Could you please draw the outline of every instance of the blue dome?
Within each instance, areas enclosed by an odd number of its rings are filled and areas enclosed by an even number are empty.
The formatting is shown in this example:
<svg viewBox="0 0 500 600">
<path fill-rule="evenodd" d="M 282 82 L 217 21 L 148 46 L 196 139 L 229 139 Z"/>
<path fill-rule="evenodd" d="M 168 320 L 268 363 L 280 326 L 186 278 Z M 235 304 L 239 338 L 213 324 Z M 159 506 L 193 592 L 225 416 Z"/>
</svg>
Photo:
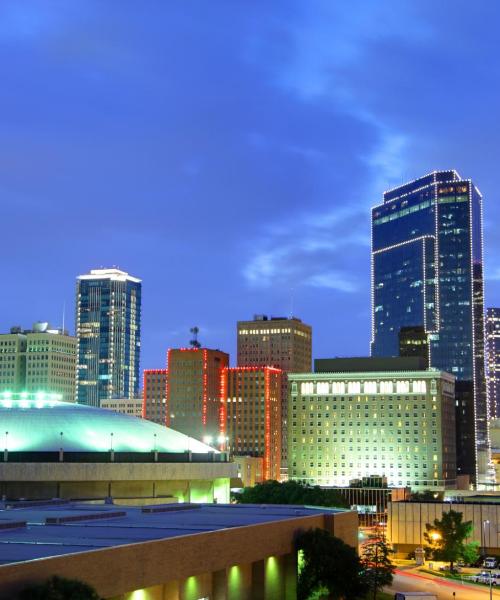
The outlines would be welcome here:
<svg viewBox="0 0 500 600">
<path fill-rule="evenodd" d="M 35 396 L 31 399 L 11 399 L 4 396 L 0 401 L 0 447 L 6 448 L 10 451 L 51 452 L 61 449 L 70 452 L 106 452 L 112 449 L 118 452 L 151 452 L 156 450 L 160 452 L 179 453 L 190 451 L 194 453 L 218 452 L 202 442 L 166 427 L 143 419 L 103 409 L 77 404 L 62 402 Z"/>
</svg>

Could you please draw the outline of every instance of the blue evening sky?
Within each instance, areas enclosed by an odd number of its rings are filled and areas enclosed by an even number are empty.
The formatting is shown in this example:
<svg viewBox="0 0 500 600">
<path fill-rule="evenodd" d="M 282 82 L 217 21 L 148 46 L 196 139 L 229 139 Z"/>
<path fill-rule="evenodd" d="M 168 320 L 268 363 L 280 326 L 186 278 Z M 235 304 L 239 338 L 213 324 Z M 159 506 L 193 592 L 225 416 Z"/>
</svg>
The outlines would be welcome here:
<svg viewBox="0 0 500 600">
<path fill-rule="evenodd" d="M 499 208 L 500 4 L 494 0 L 358 0 L 354 2 L 325 0 L 107 0 L 1 0 L 0 9 L 0 184 L 2 235 L 0 326 L 3 332 L 14 323 L 28 327 L 38 318 L 60 324 L 63 304 L 67 303 L 67 324 L 73 329 L 75 277 L 94 267 L 116 265 L 143 279 L 142 368 L 163 367 L 166 348 L 187 345 L 190 326 L 199 325 L 202 344 L 230 351 L 234 361 L 236 321 L 260 313 L 288 315 L 291 311 L 314 327 L 314 356 L 367 355 L 370 335 L 369 228 L 370 207 L 380 202 L 383 190 L 438 168 L 453 168 L 474 181 L 485 197 L 486 305 L 500 304 Z"/>
</svg>

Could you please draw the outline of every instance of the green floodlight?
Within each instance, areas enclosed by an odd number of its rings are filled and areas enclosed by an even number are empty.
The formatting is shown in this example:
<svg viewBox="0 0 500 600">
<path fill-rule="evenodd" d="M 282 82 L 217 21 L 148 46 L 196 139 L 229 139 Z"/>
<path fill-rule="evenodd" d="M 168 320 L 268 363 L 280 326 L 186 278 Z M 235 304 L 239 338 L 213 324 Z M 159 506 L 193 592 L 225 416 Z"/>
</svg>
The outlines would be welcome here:
<svg viewBox="0 0 500 600">
<path fill-rule="evenodd" d="M 27 399 L 29 394 L 28 393 L 27 391 L 24 391 L 20 393 L 20 398 L 23 399 Z"/>
<path fill-rule="evenodd" d="M 4 391 L 2 395 L 3 395 L 4 398 L 9 399 L 12 397 L 12 392 L 7 390 L 8 391 Z"/>
</svg>

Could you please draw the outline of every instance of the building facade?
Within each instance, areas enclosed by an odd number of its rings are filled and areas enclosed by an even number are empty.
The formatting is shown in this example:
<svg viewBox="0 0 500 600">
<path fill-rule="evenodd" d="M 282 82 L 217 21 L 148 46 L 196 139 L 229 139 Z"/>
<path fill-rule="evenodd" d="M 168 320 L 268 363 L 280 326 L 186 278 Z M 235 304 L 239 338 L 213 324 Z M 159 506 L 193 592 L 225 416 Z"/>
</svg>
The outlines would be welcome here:
<svg viewBox="0 0 500 600">
<path fill-rule="evenodd" d="M 142 417 L 161 425 L 166 425 L 167 421 L 167 369 L 149 369 L 143 371 L 143 394 Z"/>
<path fill-rule="evenodd" d="M 116 398 L 137 398 L 139 387 L 140 335 L 141 311 L 141 280 L 115 268 L 91 270 L 89 274 L 82 275 L 77 278 L 76 301 L 76 330 L 78 341 L 77 383 L 76 398 L 78 403 L 99 407 L 102 400 Z"/>
<path fill-rule="evenodd" d="M 237 367 L 224 369 L 221 376 L 221 424 L 225 425 L 222 434 L 227 440 L 229 451 L 234 455 L 263 457 L 263 480 L 280 480 L 281 454 L 281 408 L 282 370 L 272 367 Z"/>
<path fill-rule="evenodd" d="M 488 394 L 488 401 L 492 418 L 498 418 L 500 415 L 500 308 L 488 308 L 486 315 L 486 334 L 487 356 L 487 372 Z"/>
<path fill-rule="evenodd" d="M 422 371 L 305 373 L 290 375 L 288 455 L 289 454 L 289 478 L 324 486 L 348 486 L 353 480 L 376 476 L 385 477 L 389 486 L 418 489 L 454 487 L 456 480 L 456 473 L 454 376 L 431 369 Z"/>
<path fill-rule="evenodd" d="M 281 394 L 282 402 L 282 439 L 286 440 L 287 431 L 288 385 L 287 373 L 297 372 L 301 373 L 311 371 L 312 367 L 312 328 L 297 318 L 275 317 L 269 318 L 265 315 L 256 315 L 252 321 L 238 321 L 237 326 L 237 364 L 242 367 L 251 366 L 271 365 L 284 371 Z M 282 447 L 282 466 L 286 466 L 287 446 L 285 442 Z"/>
<path fill-rule="evenodd" d="M 0 334 L 0 391 L 23 392 L 45 392 L 56 393 L 61 400 L 74 403 L 75 388 L 77 340 L 61 329 L 52 328 L 47 322 L 36 322 L 31 330 L 23 330 L 19 327 L 12 327 L 10 334 Z"/>
<path fill-rule="evenodd" d="M 142 418 L 143 402 L 143 398 L 115 398 L 111 399 L 102 399 L 100 408 L 132 416 Z"/>
<path fill-rule="evenodd" d="M 167 356 L 167 426 L 199 440 L 204 440 L 210 444 L 216 444 L 221 431 L 220 422 L 220 390 L 222 370 L 229 365 L 229 355 L 219 350 L 203 348 L 184 348 L 180 349 L 169 349 Z"/>
<path fill-rule="evenodd" d="M 400 330 L 405 327 L 423 327 L 428 337 L 429 366 L 452 373 L 457 378 L 457 460 L 459 473 L 486 480 L 489 460 L 488 411 L 485 381 L 483 265 L 482 246 L 482 196 L 471 180 L 463 180 L 455 170 L 435 172 L 384 193 L 383 203 L 372 210 L 372 356 L 394 356 L 398 354 Z"/>
</svg>

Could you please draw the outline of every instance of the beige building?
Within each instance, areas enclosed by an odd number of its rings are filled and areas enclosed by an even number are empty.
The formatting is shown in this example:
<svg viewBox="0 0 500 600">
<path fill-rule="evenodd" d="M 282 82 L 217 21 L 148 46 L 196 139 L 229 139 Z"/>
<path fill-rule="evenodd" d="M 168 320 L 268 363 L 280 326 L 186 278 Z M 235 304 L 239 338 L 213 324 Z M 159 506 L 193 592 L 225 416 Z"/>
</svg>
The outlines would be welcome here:
<svg viewBox="0 0 500 600">
<path fill-rule="evenodd" d="M 33 330 L 22 330 L 18 327 L 12 327 L 10 334 L 0 334 L 0 391 L 23 392 L 48 392 L 58 394 L 64 402 L 73 402 L 75 393 L 76 361 L 77 342 L 75 337 L 70 336 L 60 329 L 51 328 L 48 323 L 39 322 L 34 324 Z"/>
<path fill-rule="evenodd" d="M 169 349 L 167 357 L 168 380 L 167 385 L 167 426 L 173 429 L 200 440 L 204 440 L 209 444 L 216 444 L 221 431 L 220 420 L 220 387 L 222 370 L 229 365 L 229 355 L 219 350 L 203 348 L 183 348 L 181 349 Z"/>
<path fill-rule="evenodd" d="M 295 374 L 289 375 L 290 390 L 288 439 L 289 475 L 291 479 L 304 480 L 313 485 L 336 486 L 348 486 L 352 480 L 376 475 L 386 477 L 389 487 L 410 487 L 414 489 L 443 489 L 456 486 L 456 469 L 454 399 L 454 377 L 446 373 L 431 369 L 418 371 L 330 372 Z M 331 363 L 334 369 L 335 359 Z"/>
<path fill-rule="evenodd" d="M 143 406 L 142 417 L 161 425 L 165 425 L 167 421 L 167 369 L 148 369 L 143 371 Z"/>
<path fill-rule="evenodd" d="M 116 399 L 106 399 L 101 401 L 101 408 L 132 416 L 142 418 L 143 400 L 140 398 L 118 398 Z"/>
<path fill-rule="evenodd" d="M 231 487 L 252 487 L 264 481 L 263 472 L 263 457 L 245 456 L 233 456 L 232 459 L 237 466 L 238 470 L 238 477 L 234 480 L 231 481 Z"/>
<path fill-rule="evenodd" d="M 284 371 L 285 375 L 282 380 L 282 439 L 286 441 L 287 429 L 287 414 L 288 382 L 286 374 L 296 372 L 310 372 L 312 368 L 312 328 L 297 318 L 271 317 L 264 315 L 256 315 L 252 321 L 238 321 L 237 326 L 237 363 L 239 367 L 271 365 Z M 287 445 L 283 442 L 282 449 L 282 465 L 286 470 L 287 454 Z"/>
<path fill-rule="evenodd" d="M 403 557 L 425 542 L 423 535 L 426 530 L 426 523 L 432 524 L 435 519 L 440 520 L 445 512 L 452 510 L 462 513 L 464 521 L 473 521 L 473 532 L 471 538 L 465 541 L 470 542 L 474 541 L 478 543 L 482 553 L 500 555 L 500 503 L 490 502 L 486 497 L 480 502 L 388 502 L 387 535 L 388 539 L 399 557 Z"/>
</svg>

